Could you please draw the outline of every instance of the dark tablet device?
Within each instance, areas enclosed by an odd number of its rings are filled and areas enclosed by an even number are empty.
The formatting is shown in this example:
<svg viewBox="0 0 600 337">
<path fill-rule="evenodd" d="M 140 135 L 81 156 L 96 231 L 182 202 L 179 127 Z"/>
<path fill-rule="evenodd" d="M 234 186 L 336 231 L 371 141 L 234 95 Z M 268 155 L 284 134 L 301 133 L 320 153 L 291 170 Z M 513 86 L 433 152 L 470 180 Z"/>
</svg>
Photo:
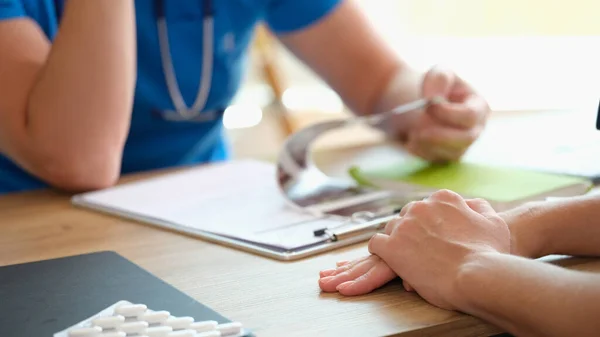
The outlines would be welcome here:
<svg viewBox="0 0 600 337">
<path fill-rule="evenodd" d="M 600 103 L 599 101 L 597 113 L 596 128 L 598 130 L 600 130 Z"/>
<path fill-rule="evenodd" d="M 151 309 L 168 311 L 175 316 L 191 316 L 197 321 L 211 320 L 227 324 L 230 320 L 183 293 L 113 251 L 88 254 L 15 265 L 0 267 L 0 319 L 1 335 L 8 337 L 29 337 L 38 336 L 51 337 L 55 333 L 68 328 L 90 317 L 121 300 L 145 304 Z M 254 336 L 249 333 L 245 336 Z"/>
</svg>

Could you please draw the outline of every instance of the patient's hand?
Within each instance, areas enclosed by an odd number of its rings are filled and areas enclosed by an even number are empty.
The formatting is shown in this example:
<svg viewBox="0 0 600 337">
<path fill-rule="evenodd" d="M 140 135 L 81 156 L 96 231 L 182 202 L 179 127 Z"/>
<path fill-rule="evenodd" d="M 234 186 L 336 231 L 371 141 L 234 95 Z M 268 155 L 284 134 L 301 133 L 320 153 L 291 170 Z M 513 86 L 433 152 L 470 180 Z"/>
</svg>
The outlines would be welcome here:
<svg viewBox="0 0 600 337">
<path fill-rule="evenodd" d="M 398 276 L 382 259 L 375 255 L 370 255 L 351 261 L 338 262 L 336 269 L 323 270 L 320 274 L 319 285 L 322 290 L 326 292 L 338 292 L 344 295 L 351 296 L 366 294 L 384 285 Z M 477 212 L 481 212 L 481 208 L 486 206 L 479 200 L 466 200 L 466 204 L 473 210 Z M 385 235 L 391 235 L 396 225 L 396 221 L 391 221 L 385 228 Z M 415 291 L 405 280 L 403 283 L 404 287 L 407 291 Z M 517 219 L 524 218 L 520 213 L 512 217 Z M 407 206 L 399 215 L 403 216 L 409 208 Z M 517 239 L 512 237 L 511 242 Z M 514 254 L 519 252 L 510 252 Z M 515 222 L 513 218 L 511 222 Z"/>
<path fill-rule="evenodd" d="M 326 270 L 320 272 L 319 287 L 326 292 L 338 292 L 344 295 L 353 296 L 366 294 L 386 284 L 398 276 L 382 259 L 375 255 L 370 255 L 351 261 L 343 261 L 337 263 L 337 268 Z M 386 224 L 385 233 L 389 235 L 394 227 L 393 222 Z M 406 291 L 415 291 L 408 283 L 402 282 Z"/>
<path fill-rule="evenodd" d="M 344 295 L 351 296 L 366 294 L 384 285 L 397 277 L 396 273 L 382 260 L 377 255 L 370 255 L 351 261 L 345 261 L 337 263 L 337 268 L 326 270 L 320 272 L 319 287 L 326 292 L 338 292 Z M 409 291 L 413 289 L 405 283 L 405 289 Z"/>
</svg>

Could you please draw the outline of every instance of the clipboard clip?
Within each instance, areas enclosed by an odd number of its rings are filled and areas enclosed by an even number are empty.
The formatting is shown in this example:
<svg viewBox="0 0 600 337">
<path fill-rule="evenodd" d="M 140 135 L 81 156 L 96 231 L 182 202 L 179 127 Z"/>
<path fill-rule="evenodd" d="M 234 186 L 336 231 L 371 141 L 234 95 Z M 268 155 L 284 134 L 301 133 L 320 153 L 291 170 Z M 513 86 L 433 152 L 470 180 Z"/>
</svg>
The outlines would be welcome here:
<svg viewBox="0 0 600 337">
<path fill-rule="evenodd" d="M 358 236 L 371 232 L 376 232 L 384 228 L 387 223 L 393 219 L 397 218 L 402 208 L 394 208 L 391 212 L 386 212 L 383 214 L 377 214 L 367 211 L 355 212 L 350 219 L 339 225 L 332 227 L 318 229 L 313 231 L 314 236 L 328 236 L 331 241 L 337 241 L 346 239 L 351 237 Z"/>
<path fill-rule="evenodd" d="M 393 203 L 383 207 L 378 208 L 376 212 L 366 211 L 358 211 L 353 213 L 348 220 L 338 225 L 328 227 L 319 229 L 313 231 L 314 236 L 319 237 L 324 236 L 328 237 L 330 241 L 335 242 L 355 237 L 364 236 L 370 233 L 375 233 L 384 229 L 388 222 L 398 218 L 403 207 L 411 201 L 421 199 L 425 199 L 429 196 L 428 192 L 423 194 L 413 194 L 408 198 L 404 198 L 403 202 L 399 203 Z M 389 201 L 393 199 L 384 199 Z"/>
</svg>

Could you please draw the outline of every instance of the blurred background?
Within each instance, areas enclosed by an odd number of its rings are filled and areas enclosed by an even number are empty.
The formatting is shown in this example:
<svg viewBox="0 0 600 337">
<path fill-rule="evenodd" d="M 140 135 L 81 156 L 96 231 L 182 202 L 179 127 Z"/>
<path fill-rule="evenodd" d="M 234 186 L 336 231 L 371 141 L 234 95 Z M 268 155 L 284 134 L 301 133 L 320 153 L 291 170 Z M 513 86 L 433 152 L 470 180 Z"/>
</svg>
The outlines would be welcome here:
<svg viewBox="0 0 600 337">
<path fill-rule="evenodd" d="M 487 97 L 495 115 L 554 110 L 594 110 L 600 97 L 600 0 L 355 0 L 362 6 L 376 28 L 403 58 L 425 70 L 435 64 L 443 64 L 452 68 Z M 274 158 L 287 134 L 301 127 L 328 118 L 339 118 L 348 114 L 339 97 L 308 69 L 278 44 L 262 26 L 256 32 L 244 85 L 225 115 L 224 123 L 231 140 L 235 157 Z M 381 135 L 371 130 L 362 129 L 325 139 L 318 146 L 327 148 L 361 144 L 379 140 Z"/>
</svg>

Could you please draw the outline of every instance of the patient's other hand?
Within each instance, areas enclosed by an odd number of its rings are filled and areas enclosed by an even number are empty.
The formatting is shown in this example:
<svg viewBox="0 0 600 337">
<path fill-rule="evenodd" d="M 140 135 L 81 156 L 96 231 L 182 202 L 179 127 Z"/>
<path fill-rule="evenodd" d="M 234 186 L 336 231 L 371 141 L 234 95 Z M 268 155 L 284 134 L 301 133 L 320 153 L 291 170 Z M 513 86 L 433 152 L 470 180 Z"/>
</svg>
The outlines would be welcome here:
<svg viewBox="0 0 600 337">
<path fill-rule="evenodd" d="M 370 255 L 351 261 L 347 261 L 339 262 L 336 269 L 324 270 L 320 272 L 319 286 L 325 292 L 338 292 L 347 296 L 353 296 L 366 294 L 386 284 L 397 277 L 396 273 L 382 260 L 377 255 Z M 405 283 L 405 290 L 412 291 L 411 287 Z"/>
</svg>

